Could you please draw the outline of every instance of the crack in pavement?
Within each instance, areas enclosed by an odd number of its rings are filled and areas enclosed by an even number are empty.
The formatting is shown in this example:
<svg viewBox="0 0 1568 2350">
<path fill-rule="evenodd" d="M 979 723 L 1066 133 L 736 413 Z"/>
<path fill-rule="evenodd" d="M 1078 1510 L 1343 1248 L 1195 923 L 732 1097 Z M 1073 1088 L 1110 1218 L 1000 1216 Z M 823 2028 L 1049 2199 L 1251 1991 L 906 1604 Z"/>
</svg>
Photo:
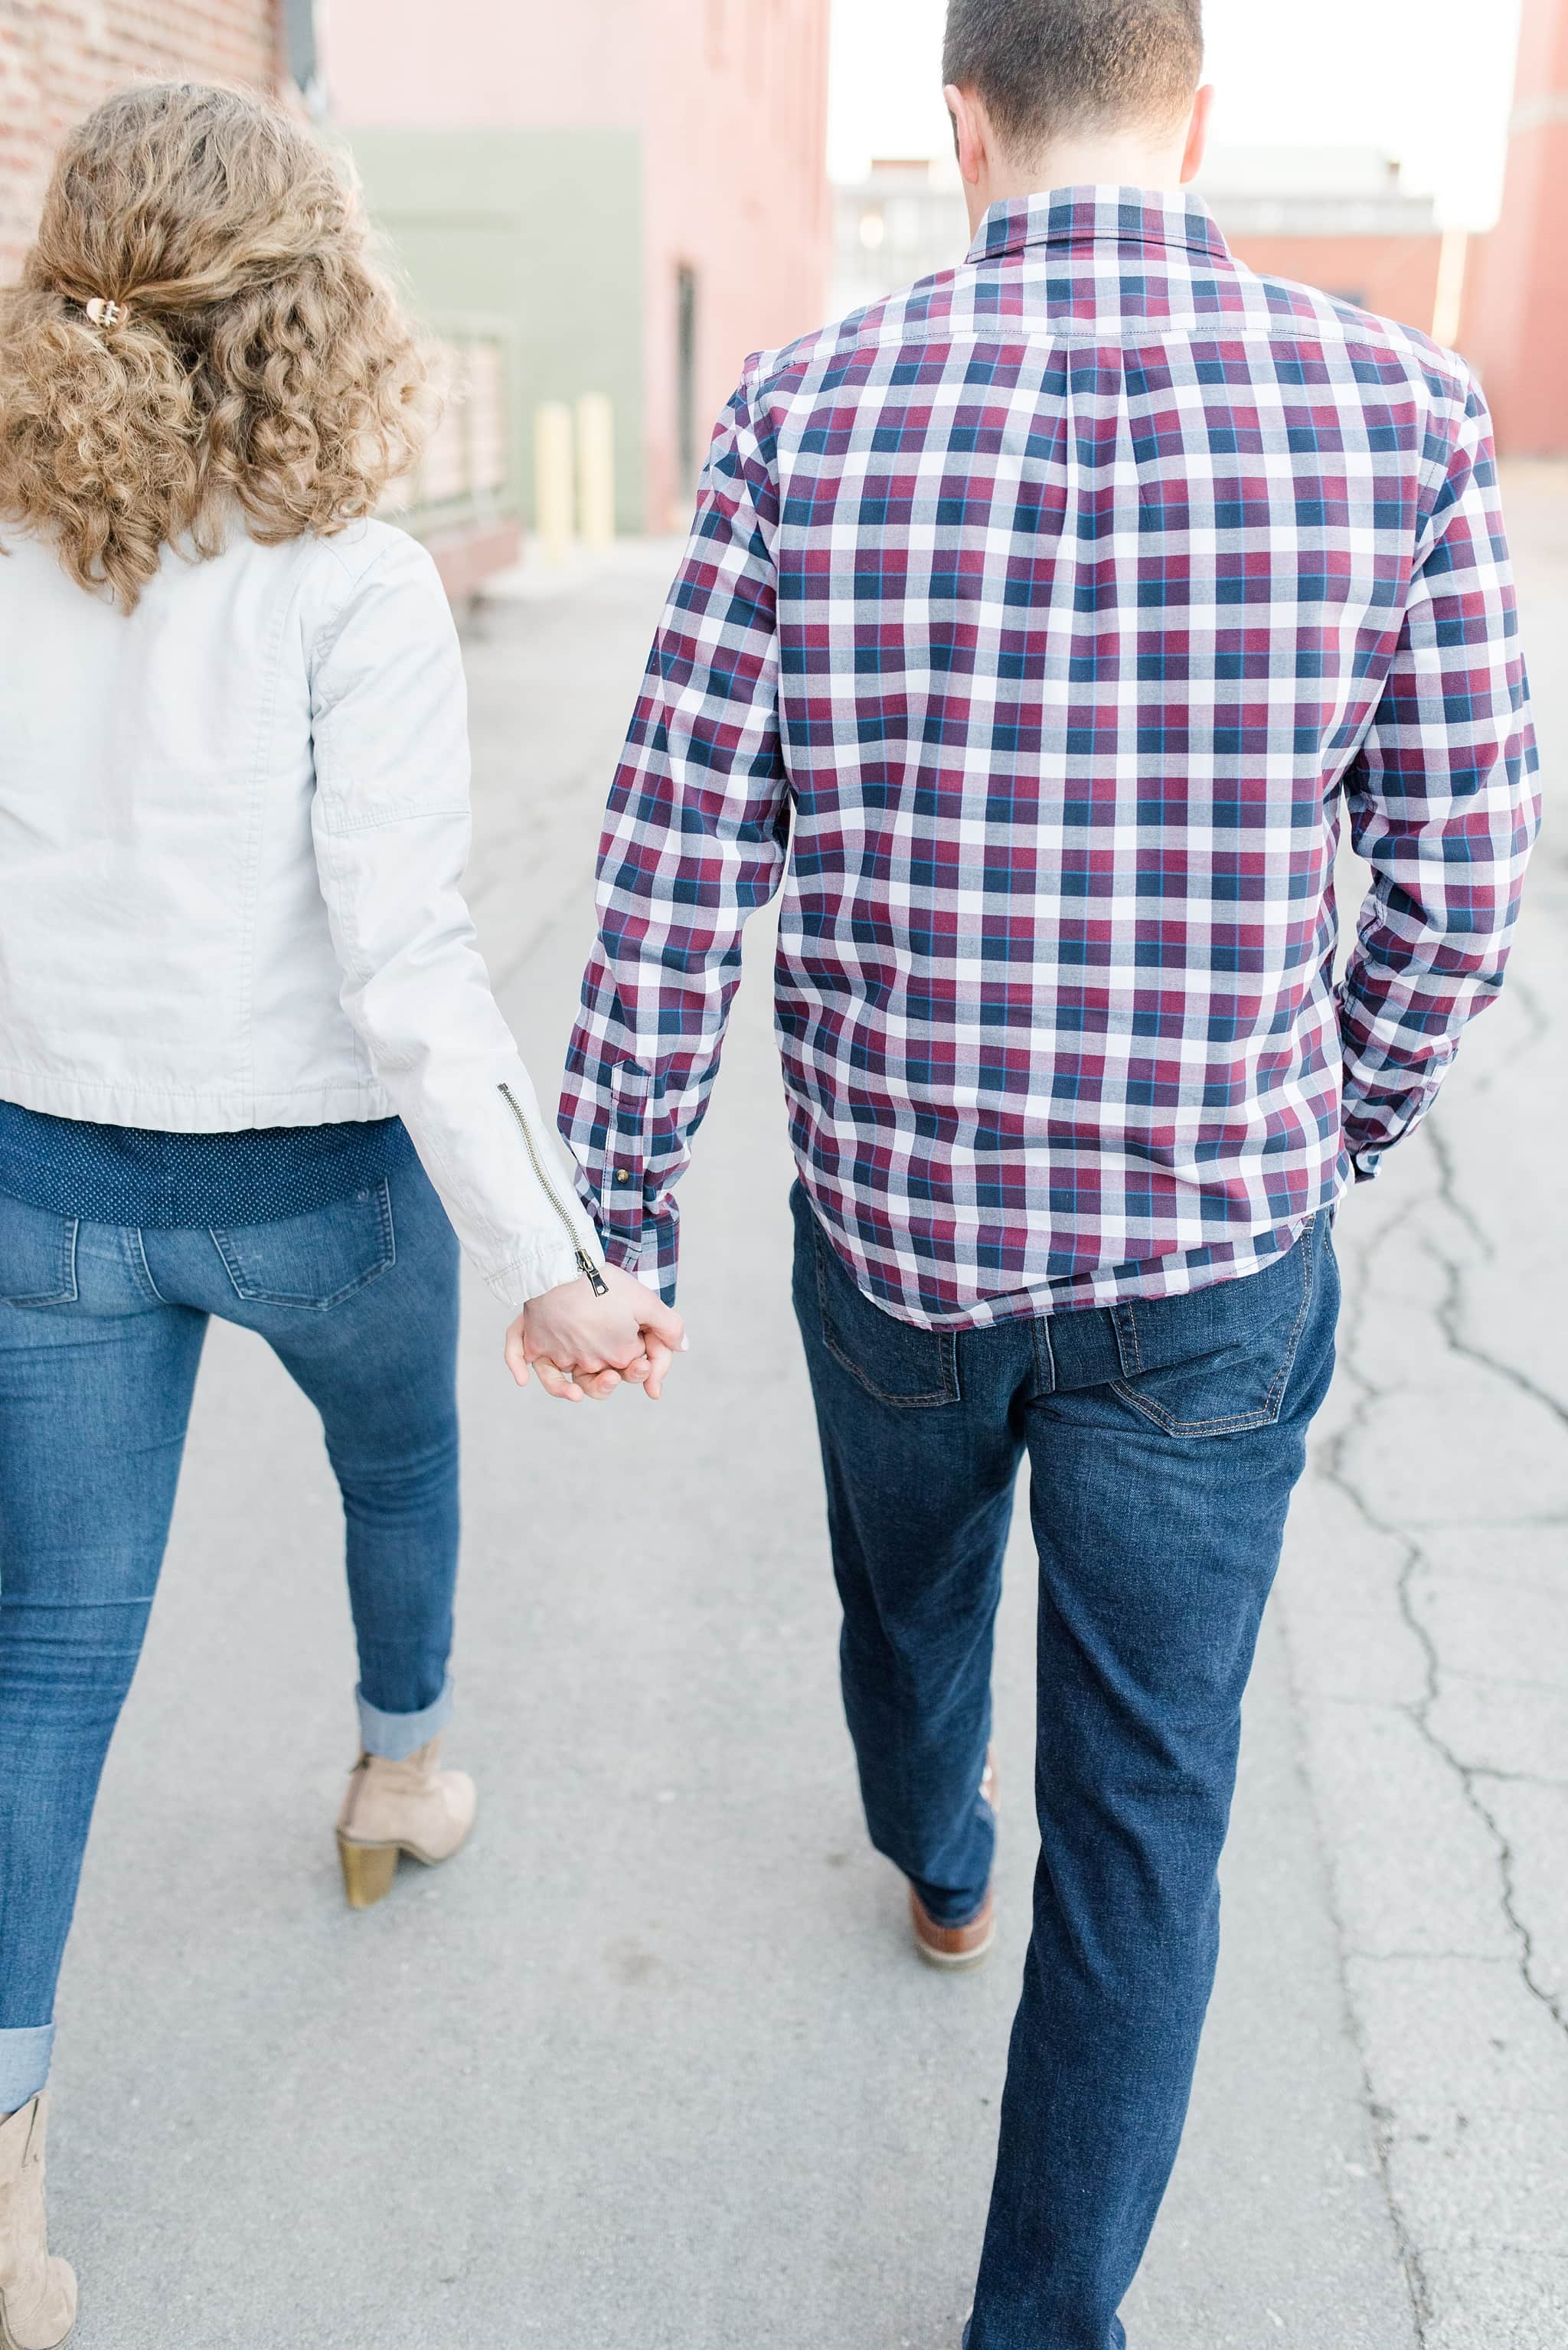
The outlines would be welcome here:
<svg viewBox="0 0 1568 2350">
<path fill-rule="evenodd" d="M 1372 2124 L 1374 2145 L 1398 2257 L 1407 2282 L 1417 2342 L 1425 2350 L 1433 2312 L 1431 2295 L 1419 2245 L 1400 2200 L 1393 2172 L 1396 2114 L 1379 2097 L 1369 2041 L 1357 2009 L 1347 1970 L 1344 1991 L 1362 2055 L 1367 2109 Z M 1354 1421 L 1328 1440 L 1318 1472 L 1344 1493 L 1366 1523 L 1380 1535 L 1390 1531 L 1381 1526 L 1345 1466 L 1345 1457 L 1354 1429 Z M 1363 1277 L 1351 1315 L 1342 1324 L 1340 1358 L 1365 1398 L 1378 1400 L 1377 1390 L 1356 1362 L 1357 1343 L 1366 1315 L 1366 1283 Z M 1406 1537 L 1394 1536 L 1404 1543 L 1408 1556 L 1401 1568 L 1401 1579 L 1420 1555 Z M 1385 1230 L 1384 1239 L 1414 1215 L 1413 1206 Z M 1342 1958 L 1347 1962 L 1353 1954 L 1342 1922 L 1341 1936 Z M 1362 1245 L 1360 1268 L 1364 1276 L 1370 1243 Z"/>
<path fill-rule="evenodd" d="M 1477 1345 L 1461 1327 L 1466 1309 L 1466 1270 L 1429 1235 L 1422 1234 L 1422 1246 L 1447 1274 L 1447 1289 L 1436 1315 L 1451 1351 L 1489 1369 L 1542 1405 L 1568 1428 L 1568 1405 L 1517 1366 Z M 1472 1089 L 1477 1098 L 1490 1093 L 1517 1067 L 1553 1037 L 1555 1024 L 1542 999 L 1530 983 L 1511 969 L 1508 990 L 1525 1015 L 1528 1033 L 1478 1078 Z M 1422 1129 L 1438 1170 L 1438 1193 L 1457 1222 L 1468 1232 L 1488 1263 L 1496 1261 L 1496 1250 L 1489 1234 L 1461 1192 L 1457 1160 L 1440 1116 L 1436 1107 Z"/>
<path fill-rule="evenodd" d="M 1481 1952 L 1459 1950 L 1401 1949 L 1372 1950 L 1347 1944 L 1345 1955 L 1361 1963 L 1376 1966 L 1394 1964 L 1448 1963 L 1511 1967 L 1513 1961 Z"/>
<path fill-rule="evenodd" d="M 1430 2299 L 1419 2252 L 1397 2196 L 1392 2175 L 1395 2114 L 1380 2101 L 1375 2080 L 1370 2045 L 1352 1992 L 1345 1961 L 1355 1954 L 1333 1865 L 1322 1809 L 1314 1788 L 1306 1736 L 1306 1703 L 1293 1643 L 1287 1630 L 1283 1645 L 1294 1728 L 1294 1768 L 1305 1792 L 1323 1867 L 1324 1898 L 1339 1958 L 1339 1993 L 1348 2038 L 1358 2063 L 1363 2106 L 1368 2116 L 1376 2160 L 1400 2270 L 1404 2277 L 1419 2350 L 1425 2350 Z"/>
<path fill-rule="evenodd" d="M 1385 1518 L 1355 1473 L 1350 1451 L 1364 1412 L 1359 1412 L 1329 1440 L 1320 1458 L 1319 1474 L 1344 1495 L 1369 1531 L 1397 1548 L 1397 1596 L 1400 1617 L 1424 1659 L 1424 1689 L 1419 1698 L 1400 1706 L 1429 1749 L 1441 1759 L 1495 1850 L 1500 1908 L 1517 1952 L 1511 1969 L 1568 2040 L 1568 2011 L 1542 1976 L 1534 1935 L 1521 1906 L 1515 1849 L 1496 1812 L 1485 1799 L 1485 1784 L 1524 1781 L 1533 1774 L 1510 1773 L 1469 1762 L 1437 1729 L 1432 1715 L 1442 1692 L 1444 1665 L 1437 1636 L 1421 1613 L 1417 1588 L 1420 1570 L 1433 1564 L 1417 1532 Z M 1389 1400 L 1394 1391 L 1382 1386 L 1364 1365 L 1362 1343 L 1369 1312 L 1370 1272 L 1374 1251 L 1407 1228 L 1446 1278 L 1433 1314 L 1446 1348 L 1458 1358 L 1484 1367 L 1545 1409 L 1559 1424 L 1568 1429 L 1568 1409 L 1519 1366 L 1495 1357 L 1466 1336 L 1466 1269 L 1424 1221 L 1436 1204 L 1475 1241 L 1487 1261 L 1496 1260 L 1492 1244 L 1462 1196 L 1453 1152 L 1435 1112 L 1426 1122 L 1426 1138 L 1437 1172 L 1437 1183 L 1356 1248 L 1355 1302 L 1342 1333 L 1342 1360 L 1365 1409 Z M 1376 2097 L 1374 2064 L 1356 2017 L 1358 2039 L 1362 2039 L 1375 2139 L 1391 2220 L 1408 2284 L 1418 2342 L 1426 2345 L 1434 2311 L 1421 2251 L 1400 2201 L 1392 2173 L 1396 2116 Z M 1553 1026 L 1531 990 L 1520 988 L 1532 1032 L 1476 1089 L 1490 1090 L 1508 1070 L 1548 1041 Z M 1342 1945 L 1346 1960 L 1366 1958 L 1345 1937 Z"/>
<path fill-rule="evenodd" d="M 1423 1232 L 1420 1244 L 1445 1275 L 1445 1291 L 1434 1312 L 1449 1350 L 1490 1370 L 1542 1406 L 1568 1430 L 1568 1404 L 1540 1384 L 1531 1374 L 1468 1337 L 1462 1326 L 1468 1304 L 1466 1268 L 1444 1249 L 1434 1235 Z M 1447 1139 L 1434 1127 L 1429 1140 L 1439 1175 L 1438 1196 L 1468 1230 L 1475 1231 L 1469 1211 L 1461 1205 L 1457 1195 L 1457 1170 Z M 1494 1254 L 1490 1243 L 1482 1242 L 1490 1257 Z"/>
</svg>

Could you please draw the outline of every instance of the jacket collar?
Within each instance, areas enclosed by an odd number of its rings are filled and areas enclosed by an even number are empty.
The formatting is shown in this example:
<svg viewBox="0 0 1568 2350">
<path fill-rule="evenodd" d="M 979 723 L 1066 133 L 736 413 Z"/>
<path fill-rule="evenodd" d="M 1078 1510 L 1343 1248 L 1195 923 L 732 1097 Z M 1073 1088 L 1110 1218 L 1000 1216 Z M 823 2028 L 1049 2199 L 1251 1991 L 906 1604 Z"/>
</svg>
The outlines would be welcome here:
<svg viewBox="0 0 1568 2350">
<path fill-rule="evenodd" d="M 1226 242 L 1204 203 L 1199 197 L 1106 183 L 1075 185 L 997 203 L 985 214 L 967 258 L 971 264 L 1016 255 L 1037 247 L 1095 244 L 1120 247 L 1164 247 L 1190 252 L 1208 261 L 1224 263 L 1231 258 Z"/>
</svg>

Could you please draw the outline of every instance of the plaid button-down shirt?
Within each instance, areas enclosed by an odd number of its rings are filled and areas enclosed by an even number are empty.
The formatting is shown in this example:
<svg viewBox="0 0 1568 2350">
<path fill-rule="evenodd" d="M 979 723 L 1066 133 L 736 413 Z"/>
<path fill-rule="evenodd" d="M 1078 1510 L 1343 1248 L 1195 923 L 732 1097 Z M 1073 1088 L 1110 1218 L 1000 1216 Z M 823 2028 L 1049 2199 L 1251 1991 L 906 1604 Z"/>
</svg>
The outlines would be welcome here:
<svg viewBox="0 0 1568 2350">
<path fill-rule="evenodd" d="M 676 1258 L 675 1186 L 716 1071 L 746 917 L 784 886 L 776 1005 L 795 1155 L 817 1215 L 866 1294 L 914 1325 L 953 1327 L 1182 1291 L 1260 1267 L 1416 1122 L 1434 1097 L 1467 1021 L 1499 988 L 1534 822 L 1534 754 L 1485 407 L 1462 365 L 1419 335 L 1240 265 L 1199 202 L 1093 187 L 992 209 L 964 265 L 749 367 L 711 445 L 689 554 L 671 593 L 609 806 L 599 878 L 600 947 L 587 973 L 561 1123 L 599 1198 L 608 1255 L 670 1289 Z M 1376 876 L 1346 977 L 1335 990 L 1333 873 L 1343 811 Z"/>
</svg>

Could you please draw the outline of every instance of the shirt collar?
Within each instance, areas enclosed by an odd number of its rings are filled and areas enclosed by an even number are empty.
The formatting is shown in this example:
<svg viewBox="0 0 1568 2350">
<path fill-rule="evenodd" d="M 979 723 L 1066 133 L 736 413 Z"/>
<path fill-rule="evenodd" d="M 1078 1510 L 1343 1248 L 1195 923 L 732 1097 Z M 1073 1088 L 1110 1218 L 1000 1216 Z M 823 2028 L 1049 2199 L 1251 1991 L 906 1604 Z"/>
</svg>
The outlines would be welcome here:
<svg viewBox="0 0 1568 2350">
<path fill-rule="evenodd" d="M 971 264 L 998 259 L 1040 246 L 1101 244 L 1185 249 L 1214 263 L 1231 259 L 1223 236 L 1203 200 L 1194 195 L 1115 185 L 1089 183 L 1064 187 L 997 203 L 986 213 L 967 258 Z"/>
</svg>

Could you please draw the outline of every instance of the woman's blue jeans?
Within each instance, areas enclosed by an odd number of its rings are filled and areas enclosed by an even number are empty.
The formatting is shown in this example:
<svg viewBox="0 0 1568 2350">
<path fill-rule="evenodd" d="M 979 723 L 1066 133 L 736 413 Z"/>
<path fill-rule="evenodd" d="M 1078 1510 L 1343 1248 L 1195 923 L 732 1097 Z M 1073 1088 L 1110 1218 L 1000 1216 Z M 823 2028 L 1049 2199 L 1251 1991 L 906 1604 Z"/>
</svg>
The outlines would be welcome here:
<svg viewBox="0 0 1568 2350">
<path fill-rule="evenodd" d="M 0 1196 L 0 2114 L 25 2103 L 47 2075 L 55 1991 L 102 1765 L 140 1655 L 166 1542 L 203 1336 L 213 1315 L 260 1333 L 319 1412 L 345 1510 L 348 1584 L 359 1659 L 361 1731 L 367 1750 L 400 1759 L 422 1745 L 445 1722 L 459 1528 L 456 1378 L 459 1249 L 436 1196 L 417 1165 L 359 1194 L 282 1222 L 223 1231 L 134 1231 L 76 1222 Z"/>
<path fill-rule="evenodd" d="M 1019 1466 L 1027 1453 L 1039 1575 L 1036 1804 L 1043 1836 L 1023 1995 L 1012 2033 L 993 2194 L 967 2350 L 1122 2350 L 1119 2309 L 1142 2257 L 1178 2151 L 1218 1952 L 1220 1857 L 1230 1818 L 1245 1688 L 1311 1421 L 1329 1388 L 1340 1293 L 1327 1215 L 1266 1271 L 1185 1295 L 951 1334 L 925 1332 L 895 1320 L 862 1296 L 798 1191 L 795 1294 L 822 1433 L 835 1566 L 844 1609 L 843 1685 L 872 1841 L 910 1877 L 939 1920 L 962 1923 L 981 1908 L 992 1870 L 995 1822 L 978 1793 L 990 1731 L 992 1631 Z"/>
</svg>

